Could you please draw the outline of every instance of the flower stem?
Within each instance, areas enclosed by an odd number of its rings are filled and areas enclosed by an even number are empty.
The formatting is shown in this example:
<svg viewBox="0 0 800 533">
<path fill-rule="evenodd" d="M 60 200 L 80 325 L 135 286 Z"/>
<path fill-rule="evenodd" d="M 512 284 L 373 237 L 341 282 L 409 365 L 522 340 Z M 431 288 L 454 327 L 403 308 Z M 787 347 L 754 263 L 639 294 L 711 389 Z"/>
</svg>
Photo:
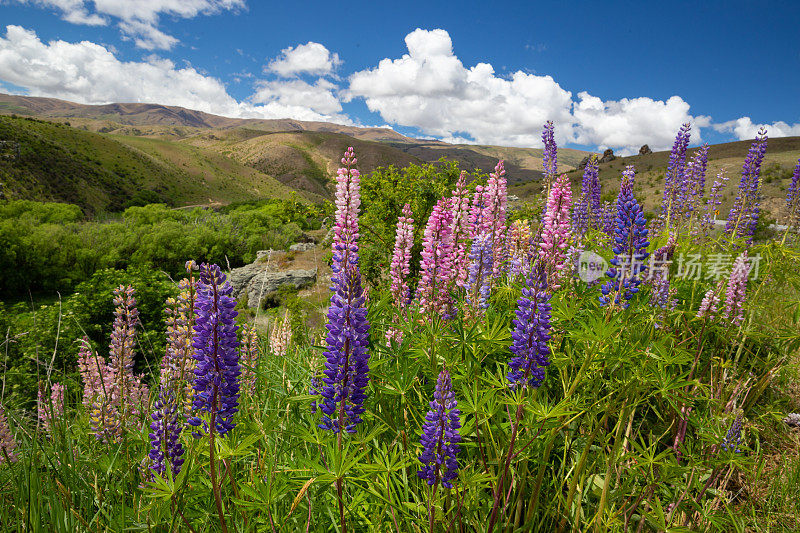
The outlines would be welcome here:
<svg viewBox="0 0 800 533">
<path fill-rule="evenodd" d="M 505 477 L 509 469 L 519 425 L 521 419 L 524 412 L 524 403 L 520 397 L 520 402 L 517 409 L 515 419 L 512 428 L 512 433 L 506 460 L 495 490 L 493 507 L 488 526 L 487 532 L 492 532 L 497 519 L 503 488 Z"/>
</svg>

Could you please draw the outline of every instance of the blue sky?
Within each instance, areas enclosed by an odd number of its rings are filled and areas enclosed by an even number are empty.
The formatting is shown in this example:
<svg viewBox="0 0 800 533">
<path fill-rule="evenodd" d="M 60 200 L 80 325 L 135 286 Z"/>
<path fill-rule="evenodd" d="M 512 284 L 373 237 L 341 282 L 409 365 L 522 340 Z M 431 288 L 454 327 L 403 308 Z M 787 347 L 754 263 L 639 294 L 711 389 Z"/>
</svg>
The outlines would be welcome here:
<svg viewBox="0 0 800 533">
<path fill-rule="evenodd" d="M 771 136 L 800 135 L 800 2 L 603 2 L 474 2 L 379 2 L 272 2 L 239 0 L 0 0 L 0 88 L 5 91 L 91 103 L 138 101 L 177 105 L 229 116 L 321 120 L 360 125 L 388 125 L 405 134 L 462 142 L 539 147 L 542 122 L 554 119 L 560 145 L 633 151 L 646 142 L 654 149 L 668 148 L 681 122 L 694 124 L 693 143 L 752 138 L 759 125 L 767 124 Z"/>
</svg>

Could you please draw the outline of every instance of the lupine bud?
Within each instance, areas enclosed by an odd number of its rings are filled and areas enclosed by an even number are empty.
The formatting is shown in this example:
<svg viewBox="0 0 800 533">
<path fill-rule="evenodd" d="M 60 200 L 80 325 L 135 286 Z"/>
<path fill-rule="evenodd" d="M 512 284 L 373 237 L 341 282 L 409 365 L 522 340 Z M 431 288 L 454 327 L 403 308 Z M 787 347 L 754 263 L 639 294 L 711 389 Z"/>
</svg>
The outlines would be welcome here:
<svg viewBox="0 0 800 533">
<path fill-rule="evenodd" d="M 420 440 L 424 450 L 418 458 L 423 465 L 418 472 L 418 476 L 432 486 L 439 483 L 448 488 L 452 488 L 452 481 L 457 478 L 459 465 L 456 457 L 460 450 L 460 412 L 452 389 L 451 378 L 448 371 L 445 367 L 438 377 L 434 395 L 434 400 L 429 403 L 430 409 L 427 413 Z"/>
<path fill-rule="evenodd" d="M 193 408 L 196 415 L 204 412 L 211 416 L 211 425 L 195 416 L 191 417 L 187 423 L 198 428 L 202 425 L 204 430 L 218 432 L 222 437 L 234 428 L 233 416 L 237 412 L 240 387 L 239 380 L 240 374 L 237 329 L 234 318 L 239 314 L 235 311 L 236 301 L 231 296 L 233 289 L 218 265 L 202 264 L 199 269 L 199 277 L 195 307 L 194 346 L 195 370 Z M 195 437 L 203 436 L 199 433 L 194 432 Z"/>
<path fill-rule="evenodd" d="M 743 305 L 746 299 L 746 293 L 747 279 L 749 272 L 749 267 L 747 263 L 747 252 L 743 252 L 735 261 L 730 274 L 726 291 L 726 305 L 722 316 L 733 325 L 737 326 L 741 324 L 744 318 L 744 312 Z"/>
<path fill-rule="evenodd" d="M 0 464 L 1 464 L 8 459 L 11 462 L 17 462 L 17 457 L 15 453 L 17 445 L 15 440 L 11 432 L 5 413 L 4 407 L 0 403 Z"/>
<path fill-rule="evenodd" d="M 319 427 L 325 430 L 355 432 L 364 410 L 363 403 L 366 397 L 365 389 L 369 379 L 369 354 L 367 350 L 370 326 L 367 320 L 359 267 L 358 246 L 358 215 L 360 204 L 360 174 L 352 166 L 355 162 L 353 151 L 350 147 L 343 158 L 344 168 L 339 168 L 337 180 L 336 203 L 337 209 L 333 245 L 331 305 L 328 310 L 326 368 L 321 393 L 320 409 L 324 413 Z"/>
<path fill-rule="evenodd" d="M 570 220 L 571 192 L 570 184 L 566 174 L 562 174 L 555 182 L 548 197 L 547 210 L 544 216 L 539 255 L 547 273 L 549 286 L 554 292 L 560 288 L 564 277 L 563 271 L 566 263 L 566 250 L 569 244 L 571 224 Z"/>
<path fill-rule="evenodd" d="M 734 237 L 753 236 L 759 218 L 761 197 L 760 188 L 760 175 L 761 167 L 767 146 L 767 136 L 766 129 L 762 127 L 759 131 L 748 153 L 744 163 L 737 197 L 729 214 L 726 226 L 726 232 Z"/>
<path fill-rule="evenodd" d="M 550 296 L 547 291 L 546 275 L 544 269 L 538 265 L 527 274 L 527 284 L 517 302 L 516 319 L 513 320 L 514 330 L 512 334 L 513 342 L 510 349 L 514 356 L 509 363 L 510 370 L 507 376 L 512 388 L 539 387 L 544 379 L 544 368 L 549 365 L 550 348 L 547 343 L 551 326 L 551 311 Z"/>
<path fill-rule="evenodd" d="M 612 279 L 604 284 L 601 288 L 600 304 L 604 306 L 612 302 L 624 308 L 628 307 L 628 302 L 639 289 L 642 279 L 642 274 L 646 269 L 645 260 L 649 255 L 646 249 L 649 245 L 647 239 L 648 231 L 641 207 L 633 196 L 634 168 L 630 164 L 623 173 L 623 179 L 617 202 L 617 213 L 613 252 L 616 256 L 610 260 L 611 267 L 606 275 Z"/>
</svg>

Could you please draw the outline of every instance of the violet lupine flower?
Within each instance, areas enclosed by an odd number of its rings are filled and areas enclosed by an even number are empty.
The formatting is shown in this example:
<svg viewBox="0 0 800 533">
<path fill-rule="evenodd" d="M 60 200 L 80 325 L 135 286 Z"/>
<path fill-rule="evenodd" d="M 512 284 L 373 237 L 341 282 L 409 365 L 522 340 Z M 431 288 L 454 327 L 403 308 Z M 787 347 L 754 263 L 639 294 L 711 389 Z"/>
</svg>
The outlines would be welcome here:
<svg viewBox="0 0 800 533">
<path fill-rule="evenodd" d="M 744 252 L 735 260 L 730 275 L 726 291 L 726 305 L 722 317 L 730 321 L 731 324 L 737 326 L 743 322 L 744 316 L 744 310 L 743 305 L 746 299 L 746 291 L 749 268 L 747 261 L 747 252 Z"/>
<path fill-rule="evenodd" d="M 562 174 L 555 182 L 550 192 L 547 204 L 547 209 L 544 215 L 539 254 L 547 273 L 548 283 L 552 290 L 556 292 L 560 287 L 567 256 L 566 251 L 569 242 L 571 224 L 570 220 L 571 192 L 570 184 L 566 174 Z"/>
<path fill-rule="evenodd" d="M 628 307 L 628 302 L 639 289 L 642 279 L 642 273 L 647 269 L 644 261 L 649 255 L 646 249 L 649 245 L 647 239 L 648 231 L 641 207 L 633 195 L 634 171 L 633 165 L 628 165 L 623 174 L 623 179 L 617 202 L 617 213 L 613 252 L 616 256 L 610 260 L 611 267 L 607 273 L 607 277 L 613 278 L 601 287 L 602 295 L 599 300 L 602 306 L 608 305 L 612 301 L 610 297 L 613 293 L 613 303 L 624 308 Z"/>
<path fill-rule="evenodd" d="M 492 253 L 488 236 L 484 234 L 476 237 L 472 243 L 469 258 L 469 265 L 470 263 L 468 282 L 468 288 L 466 297 L 472 311 L 477 312 L 488 307 L 488 302 L 490 290 L 489 282 L 488 278 L 491 272 L 492 258 Z"/>
<path fill-rule="evenodd" d="M 598 228 L 601 224 L 602 219 L 601 194 L 601 187 L 599 179 L 599 168 L 597 156 L 594 153 L 590 158 L 584 169 L 579 200 L 575 203 L 573 213 L 573 225 L 579 233 L 584 233 L 591 227 Z"/>
<path fill-rule="evenodd" d="M 54 420 L 61 417 L 64 411 L 64 386 L 60 383 L 53 383 L 51 387 L 51 391 L 48 399 L 43 386 L 39 386 L 38 393 L 37 409 L 38 418 L 46 432 L 50 434 L 52 425 Z"/>
<path fill-rule="evenodd" d="M 15 453 L 17 445 L 15 440 L 11 432 L 5 413 L 4 407 L 0 403 L 0 465 L 7 459 L 11 462 L 17 462 L 17 457 Z"/>
<path fill-rule="evenodd" d="M 738 453 L 741 451 L 739 447 L 741 444 L 742 418 L 741 414 L 739 414 L 731 425 L 721 444 L 722 449 Z"/>
<path fill-rule="evenodd" d="M 799 158 L 796 167 L 792 176 L 791 183 L 788 189 L 787 198 L 787 208 L 789 212 L 789 225 L 800 226 L 800 160 Z"/>
<path fill-rule="evenodd" d="M 456 286 L 463 289 L 466 283 L 468 266 L 466 261 L 467 255 L 467 241 L 470 237 L 471 232 L 470 221 L 471 213 L 469 192 L 466 187 L 466 172 L 462 171 L 452 193 L 451 202 L 452 215 L 451 230 L 453 245 L 453 263 L 455 271 L 454 280 Z"/>
<path fill-rule="evenodd" d="M 452 212 L 449 208 L 449 202 L 447 198 L 441 198 L 434 207 L 426 226 L 424 233 L 420 264 L 421 276 L 416 295 L 419 300 L 421 311 L 429 316 L 449 316 L 451 312 L 451 298 L 450 294 L 451 282 L 454 275 L 452 229 Z"/>
<path fill-rule="evenodd" d="M 653 253 L 651 257 L 650 273 L 648 280 L 652 288 L 651 299 L 651 304 L 662 309 L 673 309 L 677 302 L 671 298 L 675 291 L 670 288 L 669 269 L 676 247 L 676 238 L 675 234 L 670 234 L 667 243 Z"/>
<path fill-rule="evenodd" d="M 550 296 L 547 291 L 546 273 L 542 266 L 537 265 L 527 273 L 527 284 L 517 302 L 516 317 L 513 321 L 514 329 L 512 336 L 513 342 L 509 350 L 515 355 L 509 363 L 510 370 L 507 376 L 511 388 L 528 387 L 539 388 L 544 378 L 544 368 L 549 365 L 550 348 L 547 343 L 551 326 L 551 311 Z"/>
<path fill-rule="evenodd" d="M 662 206 L 662 219 L 665 227 L 668 231 L 677 215 L 682 209 L 682 195 L 685 191 L 686 154 L 691 134 L 691 124 L 686 123 L 681 126 L 678 132 L 670 154 L 665 179 Z"/>
<path fill-rule="evenodd" d="M 171 387 L 163 383 L 153 407 L 154 411 L 151 416 L 153 420 L 149 428 L 153 431 L 149 434 L 151 449 L 148 455 L 151 461 L 150 469 L 163 477 L 167 471 L 167 462 L 170 466 L 172 475 L 177 476 L 180 472 L 183 462 L 184 449 L 180 441 L 183 425 L 179 420 L 176 398 Z"/>
<path fill-rule="evenodd" d="M 698 209 L 699 204 L 705 192 L 705 180 L 707 169 L 707 163 L 709 146 L 706 142 L 693 155 L 687 166 L 683 190 L 683 195 L 685 199 L 683 206 L 683 216 L 687 218 Z"/>
<path fill-rule="evenodd" d="M 358 259 L 358 218 L 360 203 L 360 176 L 357 170 L 351 167 L 357 162 L 350 147 L 342 159 L 344 167 L 339 169 L 337 176 L 336 204 L 337 208 L 333 247 L 331 304 L 328 311 L 326 365 L 321 393 L 320 408 L 323 414 L 319 427 L 337 433 L 343 430 L 354 433 L 364 411 L 365 389 L 369 381 L 369 354 L 367 350 L 369 338 L 369 324 L 367 320 Z"/>
<path fill-rule="evenodd" d="M 711 187 L 706 203 L 704 216 L 701 225 L 705 234 L 711 229 L 716 218 L 717 208 L 721 204 L 722 190 L 727 183 L 729 178 L 725 175 L 725 169 L 721 169 Z"/>
<path fill-rule="evenodd" d="M 549 192 L 550 187 L 557 174 L 557 145 L 554 138 L 554 125 L 552 121 L 547 121 L 544 126 L 542 134 L 542 140 L 544 148 L 543 153 L 543 167 L 546 189 Z"/>
<path fill-rule="evenodd" d="M 749 150 L 743 166 L 738 194 L 730 211 L 726 226 L 726 232 L 734 237 L 753 236 L 759 219 L 761 198 L 760 187 L 760 175 L 761 167 L 767 146 L 767 136 L 766 129 L 762 127 L 759 131 L 754 142 Z"/>
<path fill-rule="evenodd" d="M 195 311 L 194 357 L 196 361 L 193 405 L 194 415 L 187 420 L 188 424 L 205 431 L 216 432 L 222 437 L 235 427 L 233 416 L 238 410 L 240 372 L 237 332 L 238 327 L 234 320 L 238 313 L 234 310 L 236 302 L 231 296 L 233 289 L 218 265 L 205 263 L 200 266 Z M 202 412 L 209 413 L 211 424 L 197 417 Z M 194 432 L 195 437 L 202 437 L 202 433 Z"/>
<path fill-rule="evenodd" d="M 400 313 L 404 313 L 410 301 L 410 291 L 407 278 L 410 272 L 411 249 L 414 241 L 412 211 L 409 203 L 405 203 L 402 213 L 398 219 L 396 232 L 395 245 L 390 268 L 391 287 L 390 292 L 396 308 Z M 391 325 L 387 330 L 386 335 L 387 344 L 393 339 L 398 343 L 402 342 L 402 330 Z M 396 323 L 399 318 L 395 310 L 394 321 Z M 467 206 L 470 200 L 465 199 Z"/>
<path fill-rule="evenodd" d="M 259 356 L 259 341 L 257 332 L 254 325 L 249 324 L 243 326 L 241 330 L 241 342 L 239 347 L 241 372 L 240 382 L 243 389 L 252 393 L 256 384 L 256 370 L 258 366 Z"/>
<path fill-rule="evenodd" d="M 616 227 L 616 218 L 617 210 L 611 202 L 606 201 L 603 205 L 602 224 L 602 231 L 612 238 Z"/>
<path fill-rule="evenodd" d="M 440 481 L 446 488 L 452 488 L 452 481 L 457 478 L 459 465 L 456 457 L 460 450 L 460 412 L 452 389 L 451 378 L 448 371 L 445 367 L 438 377 L 434 395 L 434 400 L 429 403 L 430 409 L 427 413 L 420 440 L 424 450 L 418 458 L 423 465 L 418 472 L 419 478 L 427 480 L 428 486 L 437 485 Z"/>
</svg>

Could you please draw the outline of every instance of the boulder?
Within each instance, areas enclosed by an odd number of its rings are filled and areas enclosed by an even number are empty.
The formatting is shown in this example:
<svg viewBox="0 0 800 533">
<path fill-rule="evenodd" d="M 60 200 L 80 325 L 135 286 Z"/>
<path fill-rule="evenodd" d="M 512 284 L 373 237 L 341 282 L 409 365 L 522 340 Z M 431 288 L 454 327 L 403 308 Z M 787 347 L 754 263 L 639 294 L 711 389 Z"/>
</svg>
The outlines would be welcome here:
<svg viewBox="0 0 800 533">
<path fill-rule="evenodd" d="M 642 146 L 639 151 L 639 155 L 645 155 L 650 154 L 653 152 L 652 151 L 647 144 L 646 144 Z"/>
<path fill-rule="evenodd" d="M 229 279 L 233 288 L 233 297 L 238 299 L 246 293 L 248 306 L 256 309 L 266 296 L 278 290 L 282 285 L 289 284 L 301 289 L 312 285 L 316 282 L 317 276 L 316 269 L 310 270 L 299 269 L 287 270 L 273 270 L 274 266 L 256 262 L 252 264 L 231 270 Z"/>
<path fill-rule="evenodd" d="M 577 166 L 576 168 L 579 170 L 585 169 L 590 160 L 589 156 L 583 158 Z"/>
<path fill-rule="evenodd" d="M 599 163 L 604 163 L 612 161 L 616 159 L 616 157 L 614 154 L 612 149 L 608 149 L 604 151 L 603 156 L 599 159 Z"/>
<path fill-rule="evenodd" d="M 800 428 L 800 413 L 789 413 L 787 417 L 783 420 L 788 426 L 793 427 Z"/>
<path fill-rule="evenodd" d="M 316 246 L 316 244 L 312 242 L 301 242 L 293 244 L 289 247 L 289 251 L 298 252 L 305 252 L 314 249 Z"/>
</svg>

